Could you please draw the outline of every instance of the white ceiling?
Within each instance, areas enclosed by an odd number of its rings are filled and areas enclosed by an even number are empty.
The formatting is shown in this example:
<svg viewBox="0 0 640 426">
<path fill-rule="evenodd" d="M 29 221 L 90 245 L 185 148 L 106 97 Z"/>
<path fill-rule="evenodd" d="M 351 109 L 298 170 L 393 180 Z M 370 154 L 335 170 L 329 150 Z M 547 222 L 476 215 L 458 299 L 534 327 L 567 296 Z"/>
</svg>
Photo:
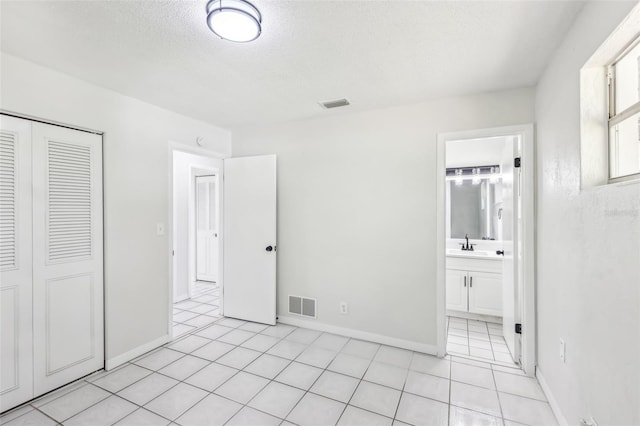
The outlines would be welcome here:
<svg viewBox="0 0 640 426">
<path fill-rule="evenodd" d="M 205 22 L 205 0 L 195 1 L 1 1 L 1 49 L 5 52 L 36 62 L 119 92 L 211 123 L 230 128 L 390 106 L 447 96 L 506 89 L 534 85 L 550 57 L 583 4 L 577 1 L 318 1 L 308 0 L 286 1 L 254 0 L 263 15 L 263 33 L 259 39 L 249 44 L 236 44 L 221 40 L 209 31 Z M 339 110 L 326 111 L 317 102 L 346 96 L 353 105 Z"/>
</svg>

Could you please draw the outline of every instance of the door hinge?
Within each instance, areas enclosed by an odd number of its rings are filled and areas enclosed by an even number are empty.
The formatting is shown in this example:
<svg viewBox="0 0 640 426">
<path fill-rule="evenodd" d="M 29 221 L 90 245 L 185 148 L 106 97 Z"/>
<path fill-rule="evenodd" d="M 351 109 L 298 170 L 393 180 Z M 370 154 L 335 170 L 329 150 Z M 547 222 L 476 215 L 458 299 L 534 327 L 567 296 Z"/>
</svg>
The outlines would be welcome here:
<svg viewBox="0 0 640 426">
<path fill-rule="evenodd" d="M 516 323 L 515 326 L 515 333 L 518 334 L 522 334 L 522 327 L 521 323 Z"/>
<path fill-rule="evenodd" d="M 514 160 L 514 167 L 516 168 L 520 168 L 521 166 L 521 157 L 516 157 Z"/>
<path fill-rule="evenodd" d="M 172 250 L 172 256 L 175 256 L 175 252 L 176 251 Z"/>
</svg>

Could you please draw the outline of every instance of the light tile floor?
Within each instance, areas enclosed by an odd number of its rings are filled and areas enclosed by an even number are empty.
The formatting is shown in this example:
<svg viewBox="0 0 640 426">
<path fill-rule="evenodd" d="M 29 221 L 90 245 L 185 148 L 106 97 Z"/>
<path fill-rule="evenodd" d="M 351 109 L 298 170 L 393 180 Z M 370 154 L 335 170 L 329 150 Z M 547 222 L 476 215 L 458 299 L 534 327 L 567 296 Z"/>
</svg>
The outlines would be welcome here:
<svg viewBox="0 0 640 426">
<path fill-rule="evenodd" d="M 174 339 L 208 325 L 220 319 L 219 306 L 219 293 L 218 284 L 200 281 L 196 281 L 192 290 L 192 298 L 185 300 L 173 304 L 173 333 Z"/>
<path fill-rule="evenodd" d="M 509 350 L 504 339 L 501 324 L 494 323 L 448 316 L 447 319 L 447 351 L 449 354 L 475 358 L 482 361 L 493 362 L 516 367 Z"/>
<path fill-rule="evenodd" d="M 527 377 L 518 369 L 452 356 L 441 359 L 420 353 L 281 324 L 269 326 L 224 318 L 207 327 L 199 329 L 158 349 L 109 372 L 99 372 L 0 417 L 0 424 L 11 426 L 31 424 L 100 425 L 166 425 L 171 423 L 184 426 L 225 425 L 431 425 L 555 425 L 556 421 L 536 379 Z"/>
</svg>

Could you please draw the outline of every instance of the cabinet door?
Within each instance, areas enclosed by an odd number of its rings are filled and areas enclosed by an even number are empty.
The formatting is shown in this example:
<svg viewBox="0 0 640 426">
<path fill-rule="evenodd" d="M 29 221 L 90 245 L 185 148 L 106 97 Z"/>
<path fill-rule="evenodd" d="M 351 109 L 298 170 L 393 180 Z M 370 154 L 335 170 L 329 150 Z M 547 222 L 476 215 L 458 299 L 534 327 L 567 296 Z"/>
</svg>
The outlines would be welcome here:
<svg viewBox="0 0 640 426">
<path fill-rule="evenodd" d="M 31 144 L 31 123 L 25 120 L 0 115 L 0 413 L 33 398 L 32 327 L 32 257 Z"/>
<path fill-rule="evenodd" d="M 446 272 L 446 306 L 448 310 L 462 311 L 466 312 L 468 307 L 467 286 L 468 277 L 466 271 L 447 269 Z"/>
<path fill-rule="evenodd" d="M 498 274 L 481 272 L 469 272 L 469 312 L 473 313 L 497 316 L 502 316 L 502 275 Z"/>
</svg>

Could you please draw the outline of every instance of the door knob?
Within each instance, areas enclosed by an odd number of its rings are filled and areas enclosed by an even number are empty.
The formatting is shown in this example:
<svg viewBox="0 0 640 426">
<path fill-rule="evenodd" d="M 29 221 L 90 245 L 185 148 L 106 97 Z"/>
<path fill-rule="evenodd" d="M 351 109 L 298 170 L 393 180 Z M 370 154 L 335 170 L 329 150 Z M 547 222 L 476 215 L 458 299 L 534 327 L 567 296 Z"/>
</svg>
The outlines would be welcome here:
<svg viewBox="0 0 640 426">
<path fill-rule="evenodd" d="M 269 252 L 273 251 L 273 247 L 271 246 L 267 246 L 266 249 L 267 252 Z"/>
<path fill-rule="evenodd" d="M 501 255 L 504 256 L 504 250 L 497 250 L 496 253 L 497 255 Z"/>
</svg>

